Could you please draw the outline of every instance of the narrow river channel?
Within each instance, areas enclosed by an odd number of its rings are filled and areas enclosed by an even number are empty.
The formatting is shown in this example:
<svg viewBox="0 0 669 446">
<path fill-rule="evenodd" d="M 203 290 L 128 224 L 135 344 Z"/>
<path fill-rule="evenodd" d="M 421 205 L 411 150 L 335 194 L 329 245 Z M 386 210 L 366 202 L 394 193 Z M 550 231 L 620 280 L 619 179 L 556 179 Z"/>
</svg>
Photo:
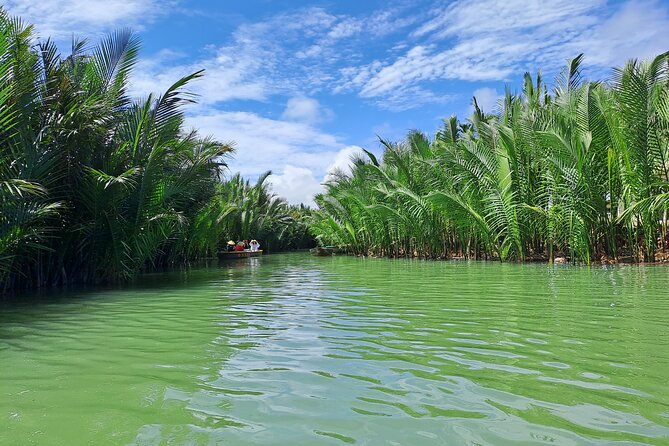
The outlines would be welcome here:
<svg viewBox="0 0 669 446">
<path fill-rule="evenodd" d="M 0 303 L 0 445 L 494 445 L 549 444 L 554 445 L 669 444 L 669 268 L 662 266 L 577 267 L 466 262 L 430 262 L 343 257 L 317 258 L 302 254 L 268 256 L 177 272 L 145 275 L 135 286 L 62 292 Z"/>
</svg>

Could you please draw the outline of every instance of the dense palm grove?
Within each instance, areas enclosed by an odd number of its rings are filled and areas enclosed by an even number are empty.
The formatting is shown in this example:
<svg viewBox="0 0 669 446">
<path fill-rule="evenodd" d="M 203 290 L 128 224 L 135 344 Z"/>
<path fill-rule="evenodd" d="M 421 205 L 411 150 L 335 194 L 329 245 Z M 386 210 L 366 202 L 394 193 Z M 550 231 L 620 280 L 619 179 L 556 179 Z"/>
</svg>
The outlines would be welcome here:
<svg viewBox="0 0 669 446">
<path fill-rule="evenodd" d="M 301 212 L 272 194 L 263 179 L 253 186 L 236 176 L 226 182 L 222 175 L 225 157 L 233 151 L 230 146 L 185 130 L 182 106 L 194 100 L 184 88 L 203 73 L 195 73 L 177 81 L 162 95 L 133 102 L 127 93 L 128 81 L 139 51 L 139 40 L 129 31 L 118 31 L 91 48 L 85 41 L 74 41 L 70 55 L 62 57 L 52 41 L 36 41 L 32 28 L 0 11 L 0 231 L 0 292 L 21 287 L 123 281 L 143 270 L 214 255 L 222 240 L 252 238 L 272 243 L 274 249 L 290 247 L 309 239 Z"/>
<path fill-rule="evenodd" d="M 496 115 L 483 114 L 474 100 L 474 113 L 466 124 L 451 116 L 432 140 L 418 132 L 410 132 L 405 141 L 394 143 L 383 141 L 384 151 L 381 161 L 372 154 L 354 161 L 351 175 L 339 174 L 316 199 L 319 207 L 312 230 L 324 244 L 346 245 L 357 254 L 435 258 L 454 256 L 508 260 L 569 260 L 583 262 L 629 260 L 647 261 L 662 260 L 667 238 L 667 210 L 669 203 L 669 61 L 666 53 L 649 62 L 630 61 L 605 82 L 584 82 L 580 75 L 581 56 L 571 61 L 556 81 L 551 93 L 539 75 L 534 79 L 526 73 L 521 95 L 507 92 Z"/>
</svg>

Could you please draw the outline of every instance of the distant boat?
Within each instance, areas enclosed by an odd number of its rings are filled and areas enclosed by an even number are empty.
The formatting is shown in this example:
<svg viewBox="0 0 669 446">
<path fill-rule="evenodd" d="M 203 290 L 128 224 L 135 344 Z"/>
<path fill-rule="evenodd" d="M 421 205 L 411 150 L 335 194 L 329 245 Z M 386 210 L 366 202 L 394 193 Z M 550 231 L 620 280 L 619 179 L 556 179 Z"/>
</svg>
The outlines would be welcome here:
<svg viewBox="0 0 669 446">
<path fill-rule="evenodd" d="M 318 247 L 310 249 L 311 254 L 315 255 L 316 256 L 332 256 L 334 252 L 334 248 L 332 247 Z"/>
<path fill-rule="evenodd" d="M 224 260 L 245 258 L 262 256 L 263 250 L 254 251 L 246 250 L 244 251 L 219 251 L 218 256 L 219 260 Z"/>
</svg>

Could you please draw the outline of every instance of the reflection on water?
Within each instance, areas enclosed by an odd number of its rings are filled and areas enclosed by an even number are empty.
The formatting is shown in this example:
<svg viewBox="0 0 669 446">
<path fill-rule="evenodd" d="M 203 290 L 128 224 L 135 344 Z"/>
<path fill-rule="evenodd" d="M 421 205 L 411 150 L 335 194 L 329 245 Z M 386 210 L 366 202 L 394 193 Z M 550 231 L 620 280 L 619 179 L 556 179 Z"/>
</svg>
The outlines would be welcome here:
<svg viewBox="0 0 669 446">
<path fill-rule="evenodd" d="M 303 255 L 276 255 L 176 273 L 149 275 L 132 288 L 72 293 L 28 305 L 6 304 L 0 308 L 0 444 L 232 444 L 310 445 L 315 444 L 491 444 L 669 444 L 669 276 L 665 267 L 572 268 L 488 263 L 391 261 L 342 257 L 314 258 Z"/>
</svg>

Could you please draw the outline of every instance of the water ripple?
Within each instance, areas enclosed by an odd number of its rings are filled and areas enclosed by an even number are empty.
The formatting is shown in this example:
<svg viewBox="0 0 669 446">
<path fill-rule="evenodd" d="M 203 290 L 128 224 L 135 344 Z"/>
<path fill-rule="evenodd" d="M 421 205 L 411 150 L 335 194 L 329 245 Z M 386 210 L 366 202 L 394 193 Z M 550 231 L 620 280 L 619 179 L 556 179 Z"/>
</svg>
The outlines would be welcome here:
<svg viewBox="0 0 669 446">
<path fill-rule="evenodd" d="M 494 263 L 409 262 L 345 258 L 316 259 L 300 255 L 286 255 L 168 274 L 147 275 L 144 282 L 128 289 L 72 292 L 23 304 L 7 304 L 0 309 L 0 361 L 13 366 L 0 368 L 0 444 L 274 444 L 278 445 L 345 444 L 483 444 L 487 445 L 544 444 L 669 444 L 669 303 L 665 291 L 669 285 L 666 268 L 550 268 L 540 265 L 502 265 Z"/>
</svg>

